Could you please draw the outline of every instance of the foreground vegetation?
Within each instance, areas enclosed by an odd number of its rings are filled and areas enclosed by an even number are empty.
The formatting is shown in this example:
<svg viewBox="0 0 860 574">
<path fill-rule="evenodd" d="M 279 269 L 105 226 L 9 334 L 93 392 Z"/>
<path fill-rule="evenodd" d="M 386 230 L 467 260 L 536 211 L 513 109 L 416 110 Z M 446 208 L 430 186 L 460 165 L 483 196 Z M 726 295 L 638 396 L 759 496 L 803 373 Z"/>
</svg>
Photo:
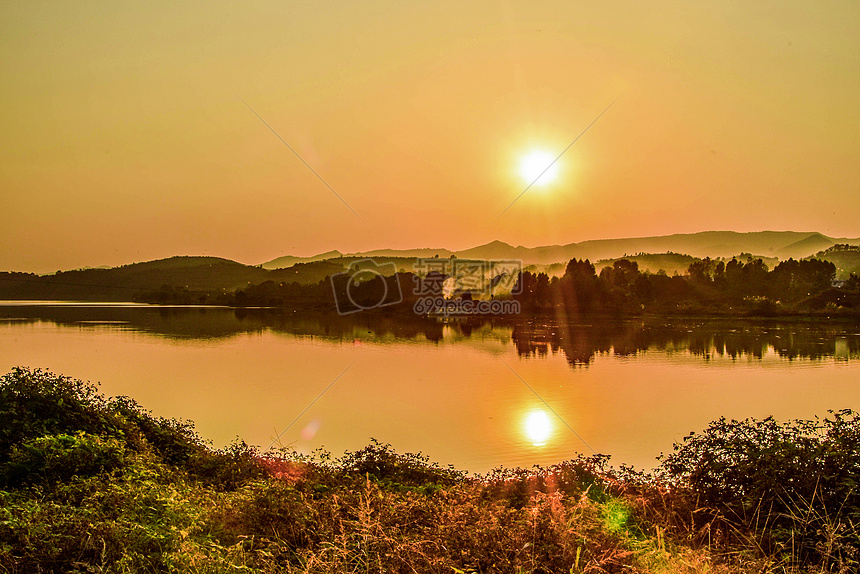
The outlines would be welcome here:
<svg viewBox="0 0 860 574">
<path fill-rule="evenodd" d="M 843 410 L 824 420 L 779 423 L 773 420 L 717 421 L 702 433 L 689 435 L 652 475 L 608 467 L 606 457 L 581 458 L 547 468 L 500 470 L 476 478 L 432 463 L 420 455 L 398 454 L 378 442 L 335 459 L 323 453 L 307 459 L 286 451 L 262 454 L 240 441 L 223 450 L 208 448 L 188 423 L 155 417 L 127 398 L 104 398 L 91 384 L 46 372 L 19 368 L 0 378 L 0 572 L 447 572 L 855 572 L 860 558 L 860 500 L 856 489 L 860 468 L 860 416 Z"/>
</svg>

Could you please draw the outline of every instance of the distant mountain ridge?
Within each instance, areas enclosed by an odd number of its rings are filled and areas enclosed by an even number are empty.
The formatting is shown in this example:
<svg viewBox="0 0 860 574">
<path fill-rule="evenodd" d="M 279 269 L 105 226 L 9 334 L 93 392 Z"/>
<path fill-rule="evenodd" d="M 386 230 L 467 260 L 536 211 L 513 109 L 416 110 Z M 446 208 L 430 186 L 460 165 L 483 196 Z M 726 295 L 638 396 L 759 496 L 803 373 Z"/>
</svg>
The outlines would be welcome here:
<svg viewBox="0 0 860 574">
<path fill-rule="evenodd" d="M 344 255 L 338 251 L 335 250 L 309 257 L 283 256 L 261 264 L 264 269 L 277 269 L 290 267 L 298 263 L 305 263 L 325 260 L 330 259 L 339 258 Z"/>
<path fill-rule="evenodd" d="M 815 254 L 839 243 L 860 244 L 860 238 L 832 238 L 816 232 L 772 231 L 751 232 L 707 231 L 698 233 L 616 239 L 599 239 L 567 244 L 535 247 L 514 246 L 498 240 L 479 246 L 459 251 L 425 248 L 400 250 L 386 249 L 347 254 L 342 257 L 356 258 L 365 257 L 400 258 L 449 257 L 454 254 L 457 258 L 480 259 L 517 259 L 528 265 L 546 265 L 568 261 L 574 258 L 596 260 L 615 259 L 640 253 L 677 253 L 699 258 L 733 257 L 743 253 L 778 258 L 782 260 L 790 258 L 799 259 Z M 262 264 L 263 268 L 274 269 L 283 262 L 316 261 L 327 259 L 326 253 L 307 258 L 281 257 Z M 340 252 L 329 252 L 341 256 Z"/>
</svg>

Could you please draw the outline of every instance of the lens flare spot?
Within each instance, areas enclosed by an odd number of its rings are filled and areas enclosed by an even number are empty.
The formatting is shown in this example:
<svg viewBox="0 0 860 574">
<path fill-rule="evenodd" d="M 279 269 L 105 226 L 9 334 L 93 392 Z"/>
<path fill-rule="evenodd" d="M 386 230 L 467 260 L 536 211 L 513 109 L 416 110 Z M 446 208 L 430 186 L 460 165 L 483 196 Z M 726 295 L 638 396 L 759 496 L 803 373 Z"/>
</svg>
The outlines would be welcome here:
<svg viewBox="0 0 860 574">
<path fill-rule="evenodd" d="M 317 419 L 311 421 L 302 429 L 301 434 L 302 439 L 308 441 L 312 439 L 316 434 L 321 426 L 321 422 Z"/>
<path fill-rule="evenodd" d="M 552 426 L 549 416 L 543 411 L 534 411 L 526 417 L 525 426 L 525 433 L 535 446 L 539 446 L 544 444 L 549 437 L 552 431 Z"/>
</svg>

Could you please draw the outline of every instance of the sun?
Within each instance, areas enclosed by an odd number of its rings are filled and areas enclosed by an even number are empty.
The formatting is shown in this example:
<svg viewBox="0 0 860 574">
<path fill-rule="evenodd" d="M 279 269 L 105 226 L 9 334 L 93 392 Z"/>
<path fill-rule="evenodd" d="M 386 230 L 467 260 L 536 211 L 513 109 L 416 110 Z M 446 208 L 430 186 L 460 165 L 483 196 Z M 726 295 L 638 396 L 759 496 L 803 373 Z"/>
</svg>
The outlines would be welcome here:
<svg viewBox="0 0 860 574">
<path fill-rule="evenodd" d="M 558 164 L 555 163 L 556 157 L 545 151 L 539 150 L 535 150 L 530 152 L 521 159 L 520 164 L 520 173 L 524 181 L 530 185 L 540 186 L 548 184 L 555 180 L 558 175 Z"/>
</svg>

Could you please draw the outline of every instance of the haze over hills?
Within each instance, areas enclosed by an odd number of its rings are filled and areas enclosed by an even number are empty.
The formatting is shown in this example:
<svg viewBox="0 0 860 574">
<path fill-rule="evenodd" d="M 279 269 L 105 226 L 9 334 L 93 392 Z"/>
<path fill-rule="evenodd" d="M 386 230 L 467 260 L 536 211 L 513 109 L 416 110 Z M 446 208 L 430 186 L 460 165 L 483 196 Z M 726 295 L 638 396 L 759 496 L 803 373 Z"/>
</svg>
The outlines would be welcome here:
<svg viewBox="0 0 860 574">
<path fill-rule="evenodd" d="M 805 238 L 776 251 L 774 255 L 782 260 L 790 258 L 799 259 L 827 249 L 838 243 L 852 243 L 858 240 L 835 240 L 822 235 L 818 233 L 814 233 Z"/>
<path fill-rule="evenodd" d="M 564 245 L 542 246 L 536 247 L 512 246 L 501 241 L 494 241 L 484 245 L 460 251 L 426 248 L 402 250 L 379 250 L 348 254 L 343 257 L 422 258 L 438 256 L 477 259 L 511 259 L 522 260 L 525 265 L 546 265 L 567 261 L 573 258 L 595 260 L 614 259 L 639 253 L 664 253 L 671 252 L 695 257 L 728 258 L 744 253 L 767 257 L 776 257 L 782 260 L 790 258 L 798 259 L 812 255 L 839 243 L 860 244 L 860 238 L 832 238 L 816 232 L 770 231 L 754 232 L 708 231 L 691 234 L 680 234 L 634 238 L 590 240 Z M 302 261 L 314 261 L 330 259 L 329 253 L 306 258 L 283 257 L 261 264 L 265 269 L 272 269 Z"/>
</svg>

